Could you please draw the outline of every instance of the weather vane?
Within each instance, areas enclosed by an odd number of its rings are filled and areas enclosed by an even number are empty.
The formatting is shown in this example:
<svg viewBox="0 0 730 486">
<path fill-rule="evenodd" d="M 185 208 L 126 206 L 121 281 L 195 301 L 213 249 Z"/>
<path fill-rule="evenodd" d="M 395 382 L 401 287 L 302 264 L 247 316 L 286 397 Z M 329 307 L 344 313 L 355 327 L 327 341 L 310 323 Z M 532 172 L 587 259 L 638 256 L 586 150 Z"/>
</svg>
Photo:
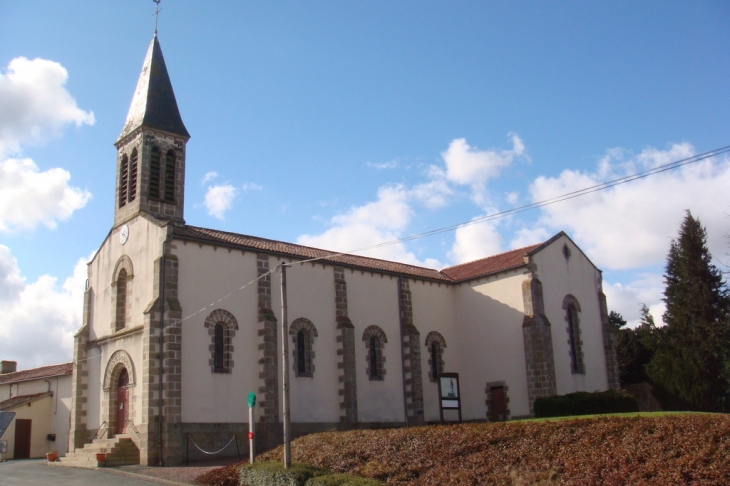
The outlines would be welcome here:
<svg viewBox="0 0 730 486">
<path fill-rule="evenodd" d="M 155 29 L 154 33 L 157 34 L 158 32 L 158 23 L 159 13 L 161 10 L 159 6 L 161 0 L 152 0 L 157 4 L 156 9 L 156 10 L 153 15 L 156 17 L 155 22 Z"/>
</svg>

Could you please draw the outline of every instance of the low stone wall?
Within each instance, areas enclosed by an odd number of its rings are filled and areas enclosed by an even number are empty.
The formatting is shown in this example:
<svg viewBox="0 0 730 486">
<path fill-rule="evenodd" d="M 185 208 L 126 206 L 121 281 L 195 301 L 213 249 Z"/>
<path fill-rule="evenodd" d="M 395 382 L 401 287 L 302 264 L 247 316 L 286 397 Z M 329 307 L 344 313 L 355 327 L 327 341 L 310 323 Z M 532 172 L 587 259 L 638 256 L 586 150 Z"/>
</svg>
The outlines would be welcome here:
<svg viewBox="0 0 730 486">
<path fill-rule="evenodd" d="M 214 452 L 223 448 L 235 435 L 238 441 L 238 450 L 243 461 L 249 457 L 248 423 L 182 423 L 181 426 L 183 446 L 183 451 L 187 450 L 187 457 L 191 462 L 203 459 L 227 457 L 236 457 L 238 452 L 234 441 L 219 454 L 212 456 L 201 452 L 192 442 L 207 452 Z M 379 429 L 404 427 L 406 422 L 384 422 L 362 423 L 331 422 L 333 423 L 292 423 L 292 440 L 305 435 L 329 431 L 340 431 L 362 429 Z M 257 454 L 270 450 L 283 443 L 283 428 L 282 424 L 257 423 L 255 427 L 256 449 Z M 175 459 L 171 465 L 180 465 L 185 463 L 186 455 Z"/>
</svg>

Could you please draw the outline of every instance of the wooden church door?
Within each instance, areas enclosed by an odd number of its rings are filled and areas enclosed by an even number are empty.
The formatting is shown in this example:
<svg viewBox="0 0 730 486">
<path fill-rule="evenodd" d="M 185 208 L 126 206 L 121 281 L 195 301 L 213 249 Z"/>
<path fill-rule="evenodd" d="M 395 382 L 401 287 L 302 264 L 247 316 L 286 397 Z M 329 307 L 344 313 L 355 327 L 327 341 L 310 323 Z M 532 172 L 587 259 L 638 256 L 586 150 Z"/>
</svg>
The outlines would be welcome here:
<svg viewBox="0 0 730 486">
<path fill-rule="evenodd" d="M 125 433 L 128 416 L 129 392 L 127 386 L 129 380 L 127 370 L 126 369 L 121 372 L 118 383 L 117 394 L 117 418 L 116 433 L 121 434 Z"/>
</svg>

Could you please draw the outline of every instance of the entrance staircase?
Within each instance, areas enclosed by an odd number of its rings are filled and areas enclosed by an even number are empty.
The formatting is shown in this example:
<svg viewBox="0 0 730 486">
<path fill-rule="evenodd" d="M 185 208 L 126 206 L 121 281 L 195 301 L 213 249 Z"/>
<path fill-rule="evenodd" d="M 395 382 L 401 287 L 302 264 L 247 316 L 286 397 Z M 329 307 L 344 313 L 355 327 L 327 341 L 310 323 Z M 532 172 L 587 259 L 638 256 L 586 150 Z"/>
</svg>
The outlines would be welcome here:
<svg viewBox="0 0 730 486">
<path fill-rule="evenodd" d="M 73 453 L 68 453 L 57 462 L 51 464 L 63 466 L 88 468 L 121 466 L 126 465 L 138 465 L 140 461 L 140 454 L 139 450 L 132 440 L 130 436 L 125 434 L 117 434 L 114 438 L 108 439 L 94 439 L 91 443 L 87 443 L 82 449 L 76 449 Z M 96 453 L 105 452 L 107 457 L 104 463 L 97 462 Z"/>
</svg>

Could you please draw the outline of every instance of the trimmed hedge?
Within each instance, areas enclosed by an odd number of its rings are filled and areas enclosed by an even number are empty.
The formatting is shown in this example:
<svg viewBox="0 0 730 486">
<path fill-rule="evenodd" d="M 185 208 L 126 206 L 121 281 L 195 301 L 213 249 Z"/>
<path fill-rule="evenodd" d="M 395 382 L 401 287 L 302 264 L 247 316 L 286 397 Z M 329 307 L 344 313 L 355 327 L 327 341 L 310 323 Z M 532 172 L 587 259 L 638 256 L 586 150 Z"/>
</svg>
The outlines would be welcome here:
<svg viewBox="0 0 730 486">
<path fill-rule="evenodd" d="M 304 486 L 380 486 L 382 483 L 376 480 L 348 474 L 331 474 L 333 475 L 320 476 L 309 479 Z"/>
<path fill-rule="evenodd" d="M 253 464 L 246 465 L 240 468 L 240 484 L 248 486 L 304 486 L 307 481 L 314 477 L 324 475 L 329 472 L 324 469 L 301 463 L 293 463 L 290 469 L 285 469 L 282 462 L 279 461 L 275 462 L 256 462 Z"/>
<path fill-rule="evenodd" d="M 599 414 L 618 413 L 639 412 L 637 400 L 630 394 L 611 391 L 590 393 L 586 392 L 579 392 L 563 395 L 536 398 L 534 406 L 535 418 Z"/>
</svg>

